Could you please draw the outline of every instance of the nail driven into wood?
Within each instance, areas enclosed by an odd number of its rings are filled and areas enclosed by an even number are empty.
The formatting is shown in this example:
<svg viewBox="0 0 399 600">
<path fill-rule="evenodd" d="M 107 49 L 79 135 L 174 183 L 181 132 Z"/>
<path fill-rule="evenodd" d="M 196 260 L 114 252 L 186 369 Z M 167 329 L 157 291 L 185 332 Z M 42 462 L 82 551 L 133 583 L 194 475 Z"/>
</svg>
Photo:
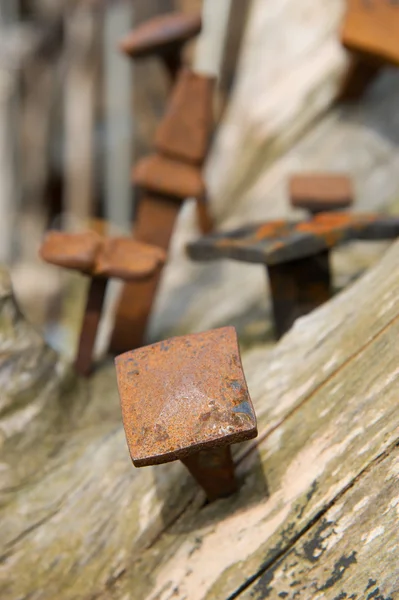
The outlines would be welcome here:
<svg viewBox="0 0 399 600">
<path fill-rule="evenodd" d="M 320 305 L 329 300 L 332 294 L 332 278 L 330 262 L 330 252 L 327 248 L 313 256 L 302 258 L 287 264 L 271 265 L 267 267 L 272 296 L 276 334 L 279 338 L 290 328 L 297 317 L 309 313 Z M 289 192 L 290 202 L 293 207 L 306 210 L 311 217 L 323 212 L 342 210 L 353 205 L 354 199 L 351 179 L 347 175 L 339 174 L 308 173 L 292 175 L 289 181 Z"/>
<path fill-rule="evenodd" d="M 90 282 L 75 364 L 76 372 L 87 377 L 92 372 L 93 352 L 105 297 L 107 283 L 110 278 L 118 278 L 126 281 L 137 280 L 146 280 L 159 270 L 165 261 L 165 255 L 162 249 L 140 243 L 128 238 L 104 238 L 93 232 L 71 234 L 54 231 L 48 233 L 40 249 L 40 255 L 42 259 L 51 264 L 78 271 L 90 277 Z"/>
<path fill-rule="evenodd" d="M 213 98 L 214 80 L 206 76 L 198 75 L 187 69 L 183 69 L 180 74 L 165 115 L 158 129 L 155 142 L 156 152 L 140 160 L 133 171 L 133 181 L 139 191 L 134 227 L 134 237 L 139 241 L 159 246 L 167 252 L 175 224 L 182 205 L 189 198 L 195 199 L 197 208 L 198 222 L 203 233 L 209 233 L 212 229 L 212 219 L 208 209 L 207 192 L 202 173 L 202 168 L 207 153 L 213 122 L 212 102 Z M 115 325 L 110 346 L 111 352 L 115 355 L 144 345 L 145 333 L 161 275 L 159 271 L 149 282 L 138 282 L 124 286 L 117 310 Z"/>
<path fill-rule="evenodd" d="M 342 212 L 328 212 L 315 215 L 312 219 L 300 222 L 292 222 L 284 220 L 248 225 L 234 231 L 212 234 L 187 245 L 188 256 L 196 261 L 207 261 L 227 258 L 240 261 L 265 265 L 270 284 L 276 337 L 280 338 L 293 324 L 296 319 L 310 312 L 328 300 L 332 293 L 329 251 L 340 244 L 353 240 L 382 240 L 395 239 L 399 234 L 399 218 L 372 214 L 353 214 Z"/>
<path fill-rule="evenodd" d="M 158 56 L 164 64 L 172 83 L 176 80 L 179 72 L 183 65 L 183 53 L 185 45 L 201 32 L 201 14 L 175 13 L 158 16 L 140 25 L 125 37 L 120 44 L 121 51 L 134 59 L 141 59 L 151 56 Z"/>
<path fill-rule="evenodd" d="M 256 418 L 243 373 L 236 333 L 232 326 L 174 338 L 125 353 L 115 359 L 118 385 L 124 426 L 128 445 L 133 464 L 137 467 L 156 465 L 180 459 L 202 487 L 210 501 L 233 494 L 237 488 L 230 446 L 235 443 L 251 439 L 257 436 Z"/>
</svg>

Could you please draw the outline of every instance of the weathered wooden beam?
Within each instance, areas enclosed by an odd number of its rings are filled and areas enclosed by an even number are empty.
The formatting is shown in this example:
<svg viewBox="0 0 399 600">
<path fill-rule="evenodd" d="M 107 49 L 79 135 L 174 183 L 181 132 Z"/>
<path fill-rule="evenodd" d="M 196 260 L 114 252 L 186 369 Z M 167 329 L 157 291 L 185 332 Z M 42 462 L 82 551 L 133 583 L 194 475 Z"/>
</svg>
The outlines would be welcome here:
<svg viewBox="0 0 399 600">
<path fill-rule="evenodd" d="M 399 254 L 399 244 L 395 244 L 381 262 L 358 282 L 315 313 L 298 322 L 272 353 L 263 346 L 243 354 L 248 385 L 257 411 L 260 437 L 256 446 L 250 446 L 236 458 L 242 489 L 234 498 L 201 509 L 203 498 L 178 463 L 135 471 L 131 466 L 121 426 L 113 368 L 101 372 L 90 384 L 71 389 L 58 402 L 51 377 L 46 383 L 41 354 L 36 357 L 34 389 L 21 406 L 17 401 L 30 367 L 15 350 L 4 353 L 3 371 L 16 361 L 19 366 L 12 385 L 7 387 L 8 411 L 2 412 L 0 424 L 5 440 L 2 451 L 1 516 L 2 563 L 0 569 L 1 588 L 12 598 L 28 593 L 34 584 L 44 598 L 73 595 L 124 598 L 133 585 L 138 598 L 152 598 L 166 589 L 175 589 L 176 598 L 227 597 L 268 569 L 342 499 L 348 487 L 356 488 L 366 472 L 372 473 L 380 457 L 389 457 L 398 440 L 399 414 L 397 408 L 398 385 L 395 346 L 399 328 L 399 280 L 396 267 Z M 7 319 L 3 321 L 4 349 L 10 348 L 13 334 Z M 22 337 L 29 353 L 32 332 Z M 18 460 L 23 447 L 30 460 Z M 7 315 L 13 305 L 8 291 Z M 34 583 L 26 573 L 35 573 Z M 50 398 L 54 404 L 47 415 Z"/>
<path fill-rule="evenodd" d="M 190 234 L 188 214 L 183 216 L 172 255 L 169 277 L 163 288 L 154 334 L 182 333 L 233 322 L 239 326 L 247 383 L 257 411 L 261 433 L 259 443 L 235 454 L 242 486 L 238 496 L 209 506 L 179 463 L 135 471 L 130 462 L 121 425 L 113 365 L 104 367 L 89 383 L 69 381 L 63 364 L 18 314 L 5 276 L 0 275 L 0 378 L 4 383 L 0 404 L 0 595 L 13 600 L 34 593 L 42 600 L 154 598 L 200 599 L 277 596 L 299 580 L 304 599 L 342 573 L 336 584 L 319 591 L 329 600 L 343 594 L 396 596 L 390 548 L 397 544 L 396 512 L 398 420 L 398 385 L 396 353 L 399 313 L 398 244 L 394 245 L 381 262 L 352 287 L 297 324 L 272 352 L 256 322 L 259 298 L 264 299 L 263 279 L 256 266 L 247 276 L 241 269 L 196 268 L 177 253 Z M 225 133 L 232 140 L 248 140 L 250 151 L 248 178 L 241 182 L 244 193 L 231 196 L 223 226 L 235 226 L 251 215 L 259 219 L 288 212 L 287 175 L 299 168 L 341 171 L 348 168 L 353 176 L 360 210 L 381 208 L 393 202 L 399 191 L 396 145 L 397 85 L 388 76 L 356 112 L 333 110 L 278 162 L 269 153 L 273 147 L 256 126 L 263 121 L 255 106 L 265 106 L 262 89 L 249 86 L 258 99 L 251 99 L 250 117 L 237 120 L 237 128 L 227 116 Z M 274 127 L 278 153 L 290 142 L 293 120 L 280 112 L 284 100 L 277 70 L 273 80 L 279 89 L 267 122 Z M 322 62 L 338 55 L 325 52 L 325 43 L 319 44 L 324 58 L 313 57 L 314 37 L 306 61 L 320 60 L 320 69 L 307 70 L 306 86 L 298 88 L 298 97 L 307 110 L 302 90 L 314 88 L 309 79 L 318 77 L 315 87 L 323 98 L 330 88 L 322 75 Z M 298 33 L 303 4 L 275 2 L 265 8 L 276 27 L 289 5 Z M 331 39 L 323 14 L 331 14 L 323 2 L 317 16 Z M 304 571 L 298 575 L 290 559 L 296 552 Z M 294 65 L 301 44 L 296 40 L 288 67 Z M 308 544 L 317 543 L 324 531 L 326 539 L 310 556 Z M 336 261 L 341 275 L 351 250 Z M 214 168 L 220 182 L 229 172 Z M 322 562 L 309 562 L 306 556 L 315 559 L 320 549 Z M 374 583 L 365 593 L 367 572 Z M 221 215 L 224 202 L 215 200 Z M 253 161 L 257 148 L 261 150 L 259 160 Z M 358 266 L 351 261 L 352 276 Z"/>
</svg>

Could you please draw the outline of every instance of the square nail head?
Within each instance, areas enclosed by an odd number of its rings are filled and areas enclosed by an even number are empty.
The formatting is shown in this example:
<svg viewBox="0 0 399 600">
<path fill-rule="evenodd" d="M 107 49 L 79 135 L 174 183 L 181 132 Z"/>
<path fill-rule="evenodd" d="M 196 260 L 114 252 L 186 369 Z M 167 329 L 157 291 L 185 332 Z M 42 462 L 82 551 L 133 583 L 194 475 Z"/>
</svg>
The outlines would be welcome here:
<svg viewBox="0 0 399 600">
<path fill-rule="evenodd" d="M 292 176 L 289 183 L 289 190 L 291 201 L 293 207 L 318 210 L 341 209 L 346 208 L 353 204 L 353 198 L 354 194 L 350 177 L 343 174 L 329 174 L 317 173 L 315 174 L 300 174 Z"/>
<path fill-rule="evenodd" d="M 105 241 L 102 250 L 97 259 L 95 267 L 95 274 L 101 276 L 111 278 L 120 278 L 126 280 L 135 280 L 146 279 L 155 273 L 158 268 L 164 264 L 166 257 L 164 250 L 155 246 L 146 244 L 127 237 L 123 238 L 111 238 Z"/>
<path fill-rule="evenodd" d="M 399 6 L 397 0 L 347 0 L 347 10 L 341 33 L 341 41 L 348 50 L 361 53 L 363 57 L 385 61 L 399 67 L 399 50 L 398 46 L 399 28 Z"/>
<path fill-rule="evenodd" d="M 248 391 L 242 367 L 236 332 L 233 327 L 225 327 L 205 332 L 177 337 L 122 354 L 115 359 L 118 385 L 121 402 L 123 420 L 128 446 L 134 465 L 138 467 L 169 462 L 203 449 L 226 445 L 254 438 L 257 434 L 256 417 Z"/>
<path fill-rule="evenodd" d="M 103 242 L 103 238 L 95 232 L 91 231 L 80 233 L 69 233 L 57 231 L 51 231 L 47 233 L 40 250 L 40 255 L 43 260 L 51 264 L 62 267 L 71 269 L 78 270 L 84 273 L 91 273 L 94 268 L 96 258 L 102 247 Z"/>
</svg>

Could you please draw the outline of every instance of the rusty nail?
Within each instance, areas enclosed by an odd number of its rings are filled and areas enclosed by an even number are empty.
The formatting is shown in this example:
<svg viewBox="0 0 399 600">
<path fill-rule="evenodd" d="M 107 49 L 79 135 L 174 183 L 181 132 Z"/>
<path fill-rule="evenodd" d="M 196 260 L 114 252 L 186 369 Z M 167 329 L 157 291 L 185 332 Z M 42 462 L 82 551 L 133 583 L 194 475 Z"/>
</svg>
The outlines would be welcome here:
<svg viewBox="0 0 399 600">
<path fill-rule="evenodd" d="M 200 33 L 201 29 L 201 14 L 188 14 L 176 12 L 170 14 L 158 16 L 140 25 L 124 38 L 120 44 L 120 50 L 132 58 L 138 59 L 153 55 L 157 55 L 163 62 L 172 81 L 175 81 L 178 73 L 183 65 L 183 49 L 186 43 Z"/>
<path fill-rule="evenodd" d="M 156 465 L 180 459 L 203 488 L 210 501 L 229 495 L 237 489 L 230 445 L 257 437 L 256 417 L 248 391 L 242 367 L 236 332 L 231 326 L 205 332 L 177 337 L 122 354 L 115 359 L 118 386 L 125 432 L 131 458 L 136 467 Z"/>
<path fill-rule="evenodd" d="M 331 297 L 331 277 L 329 261 L 329 247 L 335 243 L 342 237 L 347 225 L 339 222 L 328 223 L 321 219 L 320 222 L 309 221 L 297 224 L 286 221 L 279 221 L 247 226 L 235 231 L 210 235 L 188 245 L 187 250 L 190 257 L 195 260 L 206 260 L 229 258 L 247 262 L 264 264 L 268 274 L 271 292 L 276 337 L 280 338 L 292 325 L 297 318 L 313 310 Z"/>
<path fill-rule="evenodd" d="M 40 254 L 43 260 L 52 264 L 81 272 L 91 278 L 79 341 L 75 367 L 77 372 L 82 375 L 87 376 L 91 374 L 93 351 L 105 296 L 108 278 L 119 278 L 126 281 L 138 279 L 146 279 L 159 269 L 165 259 L 164 253 L 161 249 L 139 243 L 129 238 L 103 238 L 99 235 L 91 232 L 72 234 L 55 231 L 51 231 L 46 236 L 40 250 Z"/>
<path fill-rule="evenodd" d="M 398 2 L 391 0 L 371 0 L 360 2 L 356 0 L 347 0 L 347 8 L 341 34 L 341 41 L 344 47 L 351 52 L 351 61 L 345 74 L 337 99 L 341 101 L 349 101 L 358 100 L 379 73 L 384 64 L 399 66 L 399 53 L 397 41 L 399 36 L 399 7 Z"/>
<path fill-rule="evenodd" d="M 267 269 L 271 292 L 276 339 L 278 339 L 289 330 L 298 318 L 309 313 L 327 301 L 331 298 L 332 290 L 329 251 L 325 250 L 312 256 L 274 265 L 267 265 Z"/>
<path fill-rule="evenodd" d="M 212 229 L 212 221 L 209 213 L 205 186 L 200 167 L 195 164 L 181 160 L 159 153 L 155 153 L 139 161 L 134 170 L 133 180 L 141 192 L 134 228 L 135 238 L 146 243 L 157 245 L 167 251 L 182 203 L 188 198 L 195 198 L 197 202 L 197 213 L 202 233 L 209 233 Z M 111 340 L 110 349 L 114 355 L 142 345 L 148 320 L 154 300 L 160 275 L 154 275 L 152 283 L 135 282 L 124 286 L 118 306 L 114 329 Z"/>
<path fill-rule="evenodd" d="M 339 174 L 298 174 L 291 177 L 289 181 L 289 193 L 291 205 L 296 208 L 306 209 L 312 215 L 322 212 L 340 210 L 350 207 L 353 203 L 353 192 L 351 180 L 348 176 Z"/>
<path fill-rule="evenodd" d="M 158 154 L 154 154 L 140 160 L 134 170 L 133 180 L 141 192 L 134 228 L 135 238 L 146 243 L 155 245 L 167 251 L 182 203 L 189 197 L 203 197 L 205 193 L 205 186 L 199 169 L 194 165 L 168 158 Z M 148 283 L 138 281 L 125 284 L 118 304 L 115 322 L 110 344 L 111 353 L 118 354 L 143 345 L 146 328 L 157 290 L 161 272 L 157 272 Z"/>
<path fill-rule="evenodd" d="M 388 215 L 345 213 L 332 212 L 318 214 L 312 219 L 300 222 L 293 222 L 281 220 L 245 226 L 237 230 L 208 235 L 187 246 L 187 253 L 193 260 L 200 261 L 218 260 L 225 258 L 246 262 L 264 264 L 267 270 L 271 289 L 276 334 L 278 338 L 287 331 L 298 317 L 308 313 L 329 299 L 331 295 L 331 275 L 329 261 L 329 250 L 342 243 L 352 240 L 391 240 L 399 236 L 399 217 Z"/>
<path fill-rule="evenodd" d="M 213 78 L 194 73 L 189 69 L 183 69 L 180 74 L 169 103 L 168 109 L 157 131 L 155 146 L 156 152 L 140 160 L 133 170 L 133 183 L 141 190 L 134 221 L 134 236 L 138 240 L 157 245 L 167 251 L 181 204 L 188 198 L 194 198 L 196 202 L 198 222 L 203 235 L 212 231 L 212 219 L 208 209 L 206 188 L 202 173 L 202 166 L 206 157 L 212 125 L 212 111 L 214 83 Z M 143 345 L 146 327 L 155 297 L 160 275 L 156 274 L 149 283 L 136 282 L 124 286 L 117 309 L 116 318 L 110 344 L 110 350 L 114 355 Z"/>
</svg>

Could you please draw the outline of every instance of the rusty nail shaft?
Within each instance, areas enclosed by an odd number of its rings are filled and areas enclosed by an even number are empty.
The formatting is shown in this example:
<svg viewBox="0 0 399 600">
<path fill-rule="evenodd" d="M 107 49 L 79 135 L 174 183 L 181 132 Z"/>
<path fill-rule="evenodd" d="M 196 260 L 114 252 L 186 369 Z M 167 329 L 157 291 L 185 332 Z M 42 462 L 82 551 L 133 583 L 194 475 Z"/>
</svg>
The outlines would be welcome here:
<svg viewBox="0 0 399 600">
<path fill-rule="evenodd" d="M 338 101 L 347 102 L 352 102 L 358 100 L 365 92 L 379 74 L 381 70 L 381 64 L 368 60 L 360 56 L 352 56 L 350 63 L 343 79 L 337 99 Z"/>
<path fill-rule="evenodd" d="M 307 314 L 327 301 L 331 298 L 331 275 L 329 257 L 329 251 L 327 250 L 315 255 L 281 264 L 267 266 L 272 298 L 276 338 L 278 339 L 290 329 L 296 319 Z"/>
<path fill-rule="evenodd" d="M 115 359 L 124 428 L 131 457 L 135 467 L 142 467 L 180 460 L 202 487 L 210 501 L 233 494 L 237 488 L 231 451 L 231 444 L 253 439 L 257 434 L 256 416 L 249 395 L 241 363 L 236 332 L 231 326 L 215 330 L 174 338 L 125 353 Z"/>
<path fill-rule="evenodd" d="M 180 460 L 187 468 L 205 492 L 209 501 L 213 501 L 217 499 L 229 496 L 237 490 L 237 484 L 234 472 L 234 465 L 231 453 L 231 446 L 226 447 L 203 450 L 186 458 Z"/>
<path fill-rule="evenodd" d="M 105 297 L 107 282 L 107 278 L 98 277 L 94 277 L 91 281 L 88 294 L 85 312 L 82 325 L 77 356 L 75 363 L 76 371 L 80 374 L 86 376 L 91 373 L 92 367 L 93 352 Z"/>
</svg>

